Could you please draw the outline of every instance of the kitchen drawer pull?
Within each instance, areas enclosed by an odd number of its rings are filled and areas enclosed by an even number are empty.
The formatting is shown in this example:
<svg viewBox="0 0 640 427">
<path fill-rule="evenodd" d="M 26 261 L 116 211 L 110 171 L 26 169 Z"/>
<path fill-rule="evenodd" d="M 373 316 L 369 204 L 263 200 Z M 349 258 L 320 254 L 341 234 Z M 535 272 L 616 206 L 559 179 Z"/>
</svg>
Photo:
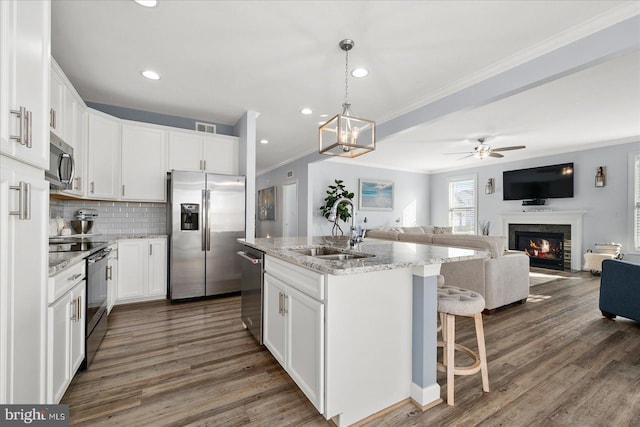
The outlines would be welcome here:
<svg viewBox="0 0 640 427">
<path fill-rule="evenodd" d="M 83 275 L 80 273 L 76 273 L 78 274 L 75 274 L 71 276 L 66 280 L 70 281 L 74 281 L 81 277 Z"/>
<path fill-rule="evenodd" d="M 95 183 L 93 180 L 90 184 L 90 191 L 92 194 L 95 193 Z"/>
<path fill-rule="evenodd" d="M 21 220 L 31 220 L 31 184 L 26 182 L 20 181 L 18 186 L 10 186 L 9 188 L 12 190 L 16 190 L 19 192 L 18 201 L 18 211 L 10 211 L 10 215 L 16 215 Z"/>
</svg>

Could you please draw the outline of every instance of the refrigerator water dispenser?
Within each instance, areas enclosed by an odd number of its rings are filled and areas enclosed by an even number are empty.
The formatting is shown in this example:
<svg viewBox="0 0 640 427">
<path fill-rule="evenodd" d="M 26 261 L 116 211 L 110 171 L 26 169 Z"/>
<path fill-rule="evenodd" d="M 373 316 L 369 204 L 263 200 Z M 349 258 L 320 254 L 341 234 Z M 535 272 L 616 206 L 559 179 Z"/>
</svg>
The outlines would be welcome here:
<svg viewBox="0 0 640 427">
<path fill-rule="evenodd" d="M 199 204 L 192 204 L 182 203 L 181 206 L 181 230 L 186 231 L 199 230 Z"/>
</svg>

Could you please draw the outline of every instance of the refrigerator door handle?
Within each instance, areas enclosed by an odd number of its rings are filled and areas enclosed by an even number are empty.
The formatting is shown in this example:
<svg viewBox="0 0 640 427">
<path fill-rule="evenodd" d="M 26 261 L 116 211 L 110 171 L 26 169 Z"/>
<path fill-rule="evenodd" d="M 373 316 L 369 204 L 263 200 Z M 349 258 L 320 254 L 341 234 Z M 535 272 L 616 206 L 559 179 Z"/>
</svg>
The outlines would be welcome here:
<svg viewBox="0 0 640 427">
<path fill-rule="evenodd" d="M 202 189 L 202 205 L 205 215 L 202 215 L 202 225 L 201 227 L 202 231 L 202 235 L 201 250 L 206 252 L 206 246 L 208 230 L 208 214 L 207 197 L 206 190 Z"/>
<path fill-rule="evenodd" d="M 207 245 L 206 250 L 209 251 L 211 250 L 211 220 L 210 216 L 211 212 L 211 205 L 210 207 L 211 199 L 211 190 L 206 190 L 207 196 L 207 220 L 206 247 Z"/>
</svg>

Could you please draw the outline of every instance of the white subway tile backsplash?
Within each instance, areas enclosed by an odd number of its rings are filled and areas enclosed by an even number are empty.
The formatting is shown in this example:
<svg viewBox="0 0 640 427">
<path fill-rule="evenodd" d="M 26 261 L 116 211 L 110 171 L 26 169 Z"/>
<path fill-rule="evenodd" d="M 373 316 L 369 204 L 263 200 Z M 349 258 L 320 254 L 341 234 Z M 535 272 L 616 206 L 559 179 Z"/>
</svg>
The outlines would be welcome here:
<svg viewBox="0 0 640 427">
<path fill-rule="evenodd" d="M 138 234 L 166 234 L 166 204 L 160 203 L 126 202 L 50 199 L 50 218 L 63 217 L 67 223 L 74 218 L 77 210 L 83 208 L 94 209 L 99 213 L 91 233 L 97 234 L 103 233 Z"/>
</svg>

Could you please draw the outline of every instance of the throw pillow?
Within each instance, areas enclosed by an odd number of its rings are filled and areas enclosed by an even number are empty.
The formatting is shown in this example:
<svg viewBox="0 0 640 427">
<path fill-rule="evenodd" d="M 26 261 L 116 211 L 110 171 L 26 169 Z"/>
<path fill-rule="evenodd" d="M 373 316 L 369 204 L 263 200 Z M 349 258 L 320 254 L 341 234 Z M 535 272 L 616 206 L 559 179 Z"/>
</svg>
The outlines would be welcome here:
<svg viewBox="0 0 640 427">
<path fill-rule="evenodd" d="M 434 230 L 434 234 L 452 234 L 452 227 L 441 227 L 435 226 L 433 228 Z"/>
</svg>

